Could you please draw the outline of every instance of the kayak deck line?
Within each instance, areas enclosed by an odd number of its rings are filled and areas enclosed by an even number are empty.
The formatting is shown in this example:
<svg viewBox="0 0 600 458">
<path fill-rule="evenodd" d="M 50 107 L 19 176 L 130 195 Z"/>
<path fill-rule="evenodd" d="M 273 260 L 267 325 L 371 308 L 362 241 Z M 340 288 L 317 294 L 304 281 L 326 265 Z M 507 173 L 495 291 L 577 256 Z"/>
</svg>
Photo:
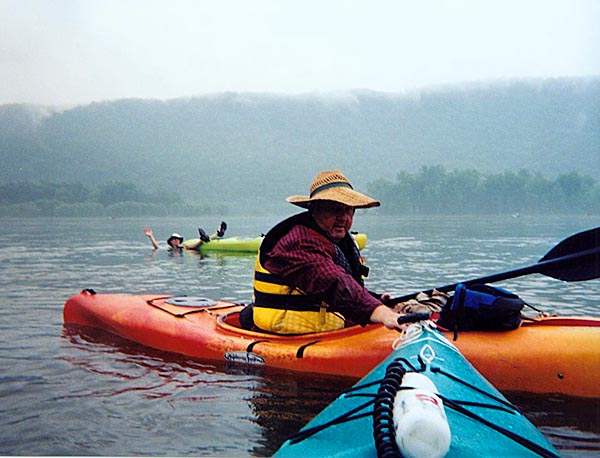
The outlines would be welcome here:
<svg viewBox="0 0 600 458">
<path fill-rule="evenodd" d="M 497 431 L 522 446 L 544 457 L 560 457 L 556 453 L 543 447 L 528 439 L 512 432 L 464 407 L 465 406 L 473 405 L 483 409 L 500 410 L 513 415 L 520 415 L 519 409 L 507 400 L 496 396 L 462 380 L 457 376 L 446 372 L 439 367 L 435 366 L 428 369 L 433 373 L 438 373 L 448 376 L 452 380 L 484 395 L 494 403 L 473 402 L 449 398 L 439 393 L 434 393 L 441 398 L 445 406 L 490 428 Z M 338 424 L 354 421 L 366 417 L 373 417 L 375 436 L 381 437 L 390 431 L 388 419 L 381 419 L 381 415 L 376 406 L 381 393 L 373 394 L 357 393 L 368 386 L 376 384 L 383 385 L 386 379 L 384 378 L 364 385 L 359 383 L 342 394 L 346 397 L 365 397 L 371 399 L 353 409 L 341 414 L 337 417 L 325 423 L 309 427 L 298 432 L 287 439 L 290 444 L 296 444 L 326 429 Z M 426 369 L 424 363 L 420 369 L 415 368 L 403 358 L 397 358 L 388 365 L 386 371 L 386 377 L 390 374 L 392 378 L 399 378 L 396 382 L 398 390 L 403 376 L 407 372 L 423 373 Z M 391 394 L 388 388 L 382 391 L 388 398 Z M 393 395 L 390 399 L 386 399 L 386 403 L 393 404 Z M 364 412 L 368 407 L 374 407 Z M 388 439 L 393 441 L 393 436 Z M 406 368 L 407 363 L 410 367 Z"/>
<path fill-rule="evenodd" d="M 595 327 L 600 326 L 598 322 L 599 318 L 589 317 L 570 317 L 541 314 L 534 317 L 522 316 L 522 322 L 521 326 L 558 326 L 581 327 Z"/>
<path fill-rule="evenodd" d="M 410 442 L 420 448 L 421 441 L 426 440 L 431 446 L 421 449 L 422 455 L 426 450 L 431 452 L 445 440 L 439 437 L 443 429 L 438 429 L 433 418 L 437 416 L 432 407 L 422 407 L 421 415 L 427 415 L 430 423 L 425 422 L 414 409 L 412 419 L 399 424 L 397 414 L 411 415 L 409 408 L 419 409 L 418 402 L 436 404 L 440 401 L 445 408 L 441 418 L 448 423 L 449 432 L 446 455 L 450 457 L 491 456 L 526 456 L 559 457 L 558 453 L 539 430 L 509 401 L 474 368 L 454 345 L 428 322 L 423 322 L 423 335 L 400 343 L 397 348 L 351 388 L 345 391 L 298 432 L 289 437 L 273 456 L 280 457 L 327 456 L 352 457 L 399 456 Z M 424 387 L 410 384 L 414 373 L 429 380 L 433 389 L 430 394 L 439 398 L 437 402 L 430 397 Z"/>
<path fill-rule="evenodd" d="M 192 314 L 202 312 L 209 312 L 215 310 L 220 310 L 237 307 L 244 304 L 230 303 L 220 303 L 211 299 L 194 297 L 190 298 L 187 296 L 168 296 L 155 299 L 148 299 L 147 304 L 165 312 L 179 318 Z M 154 302 L 157 300 L 164 300 L 165 304 L 161 305 Z M 202 300 L 206 302 L 206 305 L 201 305 Z"/>
</svg>

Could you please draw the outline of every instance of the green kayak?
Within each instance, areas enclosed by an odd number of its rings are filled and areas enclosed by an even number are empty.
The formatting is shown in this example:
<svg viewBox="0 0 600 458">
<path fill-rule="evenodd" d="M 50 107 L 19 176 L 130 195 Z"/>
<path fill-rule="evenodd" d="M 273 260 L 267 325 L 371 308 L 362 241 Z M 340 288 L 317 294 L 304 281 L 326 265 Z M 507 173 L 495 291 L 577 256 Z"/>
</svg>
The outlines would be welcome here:
<svg viewBox="0 0 600 458">
<path fill-rule="evenodd" d="M 226 237 L 212 240 L 202 244 L 197 248 L 201 253 L 220 252 L 245 253 L 257 253 L 264 237 L 262 236 L 252 238 Z M 367 240 L 366 234 L 358 234 L 352 234 L 361 250 L 366 246 Z M 198 242 L 199 238 L 186 240 L 182 245 L 187 246 Z"/>
<path fill-rule="evenodd" d="M 479 457 L 505 456 L 510 457 L 559 456 L 557 452 L 541 433 L 498 391 L 478 373 L 453 345 L 427 321 L 411 324 L 392 354 L 353 387 L 339 397 L 295 435 L 288 439 L 276 453 L 275 457 L 374 457 L 378 456 Z"/>
<path fill-rule="evenodd" d="M 260 237 L 249 238 L 229 237 L 214 239 L 208 242 L 201 244 L 197 250 L 203 253 L 214 252 L 226 252 L 249 253 L 257 253 L 263 238 L 259 236 Z M 198 238 L 188 240 L 183 243 L 184 246 L 190 245 L 198 242 Z"/>
</svg>

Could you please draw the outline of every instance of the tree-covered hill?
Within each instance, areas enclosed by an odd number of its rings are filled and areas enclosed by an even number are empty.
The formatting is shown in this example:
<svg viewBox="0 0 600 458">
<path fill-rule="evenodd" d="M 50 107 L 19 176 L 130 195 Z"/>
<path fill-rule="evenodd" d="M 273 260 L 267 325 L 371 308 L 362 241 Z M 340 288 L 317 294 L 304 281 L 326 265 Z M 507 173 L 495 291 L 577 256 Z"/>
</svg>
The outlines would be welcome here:
<svg viewBox="0 0 600 458">
<path fill-rule="evenodd" d="M 109 181 L 134 183 L 146 193 L 175 192 L 191 203 L 219 202 L 248 210 L 283 205 L 287 195 L 305 193 L 315 173 L 326 168 L 341 168 L 358 188 L 381 178 L 391 180 L 403 172 L 415 173 L 423 166 L 443 166 L 447 170 L 476 170 L 487 173 L 525 169 L 551 178 L 571 172 L 600 177 L 600 77 L 595 78 L 519 81 L 440 88 L 407 94 L 388 94 L 364 91 L 335 94 L 286 95 L 227 93 L 172 100 L 124 100 L 96 103 L 60 111 L 42 107 L 14 105 L 0 106 L 0 183 L 23 182 L 82 183 L 93 187 Z"/>
</svg>

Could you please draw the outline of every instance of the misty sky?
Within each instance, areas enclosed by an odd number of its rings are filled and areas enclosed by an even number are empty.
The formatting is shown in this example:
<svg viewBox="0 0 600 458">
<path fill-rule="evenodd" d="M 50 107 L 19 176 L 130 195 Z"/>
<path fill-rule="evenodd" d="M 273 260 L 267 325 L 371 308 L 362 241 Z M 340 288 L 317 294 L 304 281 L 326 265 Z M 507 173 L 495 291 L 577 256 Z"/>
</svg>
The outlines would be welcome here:
<svg viewBox="0 0 600 458">
<path fill-rule="evenodd" d="M 294 93 L 340 91 L 359 88 L 390 92 L 401 92 L 427 86 L 477 80 L 600 75 L 600 0 L 385 0 L 297 0 L 0 0 L 0 103 L 32 103 L 50 105 L 83 104 L 98 100 L 125 98 L 173 98 L 227 91 Z"/>
</svg>

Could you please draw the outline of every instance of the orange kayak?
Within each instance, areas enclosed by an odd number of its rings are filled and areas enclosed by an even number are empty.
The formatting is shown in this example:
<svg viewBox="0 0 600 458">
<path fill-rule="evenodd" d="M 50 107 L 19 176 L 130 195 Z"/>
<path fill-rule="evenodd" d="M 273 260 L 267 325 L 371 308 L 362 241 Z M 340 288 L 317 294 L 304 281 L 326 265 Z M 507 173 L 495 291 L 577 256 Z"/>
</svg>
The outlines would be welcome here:
<svg viewBox="0 0 600 458">
<path fill-rule="evenodd" d="M 362 378 L 391 353 L 394 343 L 402 334 L 379 325 L 355 326 L 336 331 L 298 336 L 283 336 L 243 330 L 239 324 L 239 311 L 243 308 L 242 304 L 186 296 L 115 294 L 97 294 L 91 290 L 85 290 L 66 301 L 63 315 L 65 324 L 73 324 L 98 328 L 155 349 L 206 359 L 261 365 L 294 371 L 339 375 Z M 582 317 L 539 317 L 525 321 L 517 330 L 494 332 L 461 332 L 454 343 L 464 356 L 499 390 L 539 393 L 557 393 L 571 396 L 600 398 L 600 318 Z"/>
</svg>

